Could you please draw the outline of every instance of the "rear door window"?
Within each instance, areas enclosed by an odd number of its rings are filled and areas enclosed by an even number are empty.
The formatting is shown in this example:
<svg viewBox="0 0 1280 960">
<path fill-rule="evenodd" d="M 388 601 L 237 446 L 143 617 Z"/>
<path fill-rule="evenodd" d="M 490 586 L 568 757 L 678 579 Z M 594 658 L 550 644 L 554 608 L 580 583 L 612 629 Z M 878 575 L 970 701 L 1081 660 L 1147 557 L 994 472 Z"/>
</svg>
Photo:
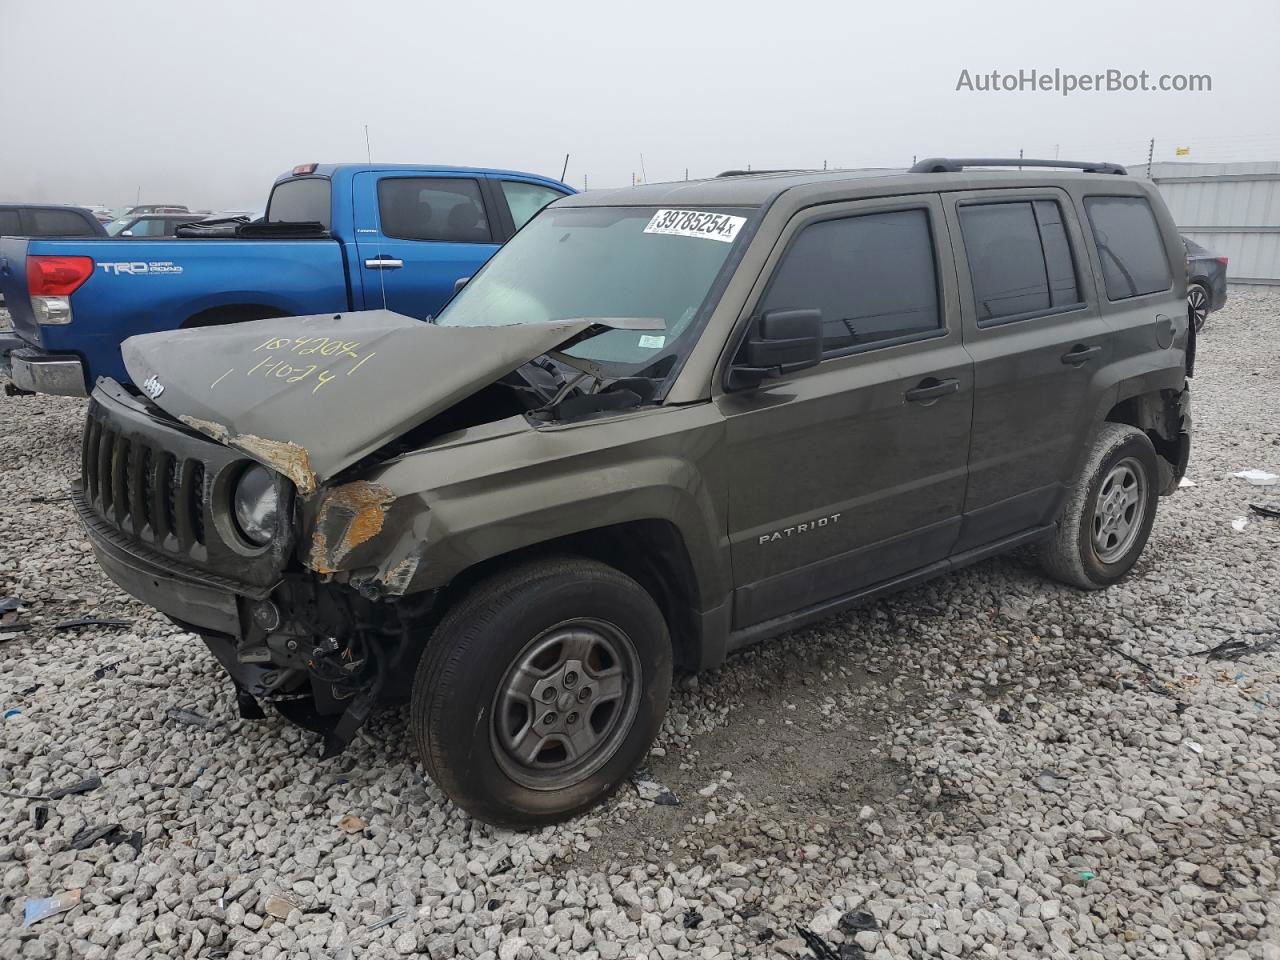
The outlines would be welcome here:
<svg viewBox="0 0 1280 960">
<path fill-rule="evenodd" d="M 563 192 L 541 185 L 526 182 L 503 180 L 501 186 L 504 197 L 508 205 L 515 229 L 519 229 L 546 205 L 565 195 Z"/>
<path fill-rule="evenodd" d="M 789 245 L 764 294 L 758 311 L 820 309 L 823 317 L 824 355 L 833 356 L 874 345 L 928 334 L 943 329 L 933 243 L 928 210 L 910 209 L 821 221 L 804 226 Z"/>
<path fill-rule="evenodd" d="M 1112 301 L 1168 290 L 1172 283 L 1172 276 L 1160 231 L 1149 203 L 1143 197 L 1091 197 L 1085 199 L 1085 206 L 1101 263 L 1107 296 Z"/>
<path fill-rule="evenodd" d="M 18 210 L 11 209 L 9 210 L 0 210 L 0 236 L 20 236 L 22 232 Z"/>
<path fill-rule="evenodd" d="M 89 236 L 97 234 L 86 222 L 83 216 L 76 211 L 51 209 L 29 208 L 23 211 L 23 217 L 25 221 L 25 232 L 31 236 Z"/>
<path fill-rule="evenodd" d="M 384 235 L 399 239 L 426 241 L 492 243 L 492 233 L 478 181 L 464 178 L 385 178 L 378 183 L 379 214 Z"/>
<path fill-rule="evenodd" d="M 271 194 L 266 213 L 266 219 L 271 222 L 310 223 L 319 221 L 327 230 L 331 224 L 330 181 L 326 178 L 311 177 L 284 181 L 276 185 Z"/>
<path fill-rule="evenodd" d="M 958 208 L 964 246 L 969 266 L 979 326 L 1066 309 L 1080 304 L 1074 263 L 1058 203 L 1052 200 L 963 204 Z"/>
</svg>

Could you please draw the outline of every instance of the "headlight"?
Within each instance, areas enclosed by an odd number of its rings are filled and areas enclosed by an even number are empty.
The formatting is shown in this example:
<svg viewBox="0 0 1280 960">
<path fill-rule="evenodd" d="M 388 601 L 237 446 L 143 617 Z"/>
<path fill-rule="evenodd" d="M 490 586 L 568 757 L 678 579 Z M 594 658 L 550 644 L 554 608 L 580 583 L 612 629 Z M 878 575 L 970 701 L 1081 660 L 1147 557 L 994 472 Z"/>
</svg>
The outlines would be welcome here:
<svg viewBox="0 0 1280 960">
<path fill-rule="evenodd" d="M 261 465 L 251 465 L 241 473 L 235 485 L 233 495 L 233 513 L 238 528 L 248 541 L 258 546 L 266 545 L 273 537 L 277 529 L 279 509 L 279 497 L 273 474 Z"/>
</svg>

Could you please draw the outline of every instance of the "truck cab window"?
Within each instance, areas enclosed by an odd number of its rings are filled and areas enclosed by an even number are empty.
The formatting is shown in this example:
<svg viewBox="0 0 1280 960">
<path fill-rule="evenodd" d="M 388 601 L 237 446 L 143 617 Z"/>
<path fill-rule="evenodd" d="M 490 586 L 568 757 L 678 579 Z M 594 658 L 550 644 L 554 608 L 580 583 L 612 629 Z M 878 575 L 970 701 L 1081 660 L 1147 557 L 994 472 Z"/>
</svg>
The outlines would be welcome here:
<svg viewBox="0 0 1280 960">
<path fill-rule="evenodd" d="M 272 222 L 290 222 L 297 223 L 320 222 L 327 230 L 330 226 L 330 182 L 327 178 L 307 177 L 280 182 L 273 189 L 266 212 L 266 220 Z"/>
<path fill-rule="evenodd" d="M 501 186 L 516 230 L 518 230 L 546 205 L 563 196 L 562 192 L 540 185 L 524 182 L 503 180 Z"/>
<path fill-rule="evenodd" d="M 387 178 L 378 183 L 379 214 L 384 235 L 399 239 L 429 241 L 487 243 L 492 242 L 492 235 L 477 181 L 469 179 L 424 178 Z"/>
</svg>

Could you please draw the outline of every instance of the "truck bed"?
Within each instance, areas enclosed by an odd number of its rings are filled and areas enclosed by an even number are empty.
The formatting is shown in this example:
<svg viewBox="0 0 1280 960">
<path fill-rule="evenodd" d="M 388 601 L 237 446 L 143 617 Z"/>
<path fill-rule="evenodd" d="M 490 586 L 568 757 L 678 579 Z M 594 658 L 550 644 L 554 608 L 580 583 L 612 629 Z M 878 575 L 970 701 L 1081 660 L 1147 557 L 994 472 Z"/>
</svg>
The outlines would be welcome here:
<svg viewBox="0 0 1280 960">
<path fill-rule="evenodd" d="M 29 346 L 79 357 L 84 364 L 87 389 L 102 375 L 126 379 L 117 346 L 130 335 L 173 329 L 208 311 L 253 304 L 259 316 L 311 314 L 350 309 L 353 303 L 342 246 L 336 239 L 321 237 L 298 239 L 196 238 L 134 239 L 52 239 L 0 238 L 0 287 L 12 316 L 16 335 Z M 90 257 L 94 266 L 90 277 L 71 295 L 72 321 L 64 325 L 39 325 L 32 310 L 25 267 L 28 255 Z"/>
</svg>

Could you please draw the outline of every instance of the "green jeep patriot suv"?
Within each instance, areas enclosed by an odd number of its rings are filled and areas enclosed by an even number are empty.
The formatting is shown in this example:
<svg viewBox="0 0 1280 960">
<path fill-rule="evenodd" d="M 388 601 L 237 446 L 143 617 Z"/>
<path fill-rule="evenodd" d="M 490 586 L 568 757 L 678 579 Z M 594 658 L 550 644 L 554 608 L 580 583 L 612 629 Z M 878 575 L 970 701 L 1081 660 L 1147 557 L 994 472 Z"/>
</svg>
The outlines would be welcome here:
<svg viewBox="0 0 1280 960">
<path fill-rule="evenodd" d="M 1156 190 L 1109 164 L 931 159 L 905 172 L 775 172 L 592 193 L 560 199 L 533 219 L 428 322 L 382 310 L 262 321 L 133 337 L 123 350 L 136 389 L 101 379 L 90 402 L 76 502 L 102 566 L 119 585 L 201 636 L 233 680 L 242 716 L 261 717 L 262 702 L 323 735 L 325 756 L 341 750 L 378 704 L 410 699 L 412 739 L 431 777 L 463 808 L 491 823 L 531 826 L 567 818 L 601 801 L 639 766 L 665 714 L 673 669 L 707 669 L 738 648 L 1016 546 L 1037 543 L 1049 575 L 1083 589 L 1105 588 L 1130 572 L 1150 535 L 1159 497 L 1176 489 L 1190 453 L 1189 388 L 1195 333 L 1188 329 L 1182 242 Z"/>
</svg>

